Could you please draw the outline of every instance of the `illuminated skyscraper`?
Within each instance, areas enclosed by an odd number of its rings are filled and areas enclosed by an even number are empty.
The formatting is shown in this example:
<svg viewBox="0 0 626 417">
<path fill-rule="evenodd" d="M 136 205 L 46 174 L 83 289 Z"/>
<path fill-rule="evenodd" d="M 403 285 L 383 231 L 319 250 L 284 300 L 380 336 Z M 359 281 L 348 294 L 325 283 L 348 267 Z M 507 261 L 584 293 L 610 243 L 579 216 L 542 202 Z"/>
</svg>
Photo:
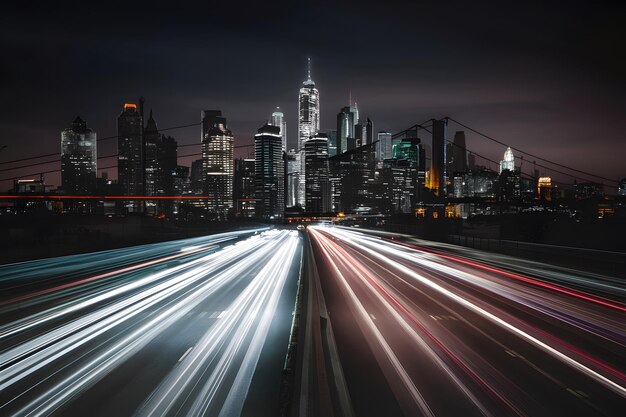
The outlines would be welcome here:
<svg viewBox="0 0 626 417">
<path fill-rule="evenodd" d="M 379 131 L 377 138 L 378 142 L 376 146 L 376 159 L 379 161 L 393 157 L 392 156 L 392 134 L 384 131 Z"/>
<path fill-rule="evenodd" d="M 233 192 L 234 162 L 233 158 L 234 144 L 233 135 L 226 125 L 226 119 L 219 110 L 207 110 L 202 112 L 202 162 L 203 192 L 210 197 L 207 202 L 208 211 L 216 218 L 220 220 L 226 219 L 229 212 L 233 207 Z"/>
<path fill-rule="evenodd" d="M 301 165 L 300 153 L 293 149 L 286 153 L 286 165 L 287 163 L 286 174 L 287 177 L 286 182 L 286 207 L 295 207 L 298 203 L 299 180 Z"/>
<path fill-rule="evenodd" d="M 87 128 L 87 124 L 78 116 L 69 128 L 62 131 L 61 136 L 61 171 L 62 187 L 65 193 L 71 195 L 86 195 L 95 192 L 96 184 L 97 160 L 97 146 L 96 133 L 91 129 Z"/>
<path fill-rule="evenodd" d="M 299 92 L 299 105 L 298 112 L 299 116 L 298 123 L 298 142 L 299 150 L 304 150 L 304 142 L 316 134 L 320 128 L 320 112 L 319 93 L 314 82 L 311 78 L 311 62 L 309 57 L 308 64 L 307 80 L 304 81 Z"/>
<path fill-rule="evenodd" d="M 511 148 L 509 147 L 508 147 L 504 154 L 504 158 L 503 159 L 500 163 L 500 174 L 504 170 L 514 171 L 515 169 L 515 161 L 513 153 Z"/>
<path fill-rule="evenodd" d="M 144 180 L 144 154 L 143 131 L 143 119 L 141 115 L 137 110 L 137 104 L 128 103 L 124 105 L 123 110 L 117 119 L 118 141 L 118 183 L 122 191 L 126 195 L 143 195 L 145 191 Z M 142 211 L 142 204 L 130 201 L 126 203 L 127 209 L 132 212 Z"/>
<path fill-rule="evenodd" d="M 320 126 L 320 114 L 319 93 L 314 82 L 311 78 L 311 62 L 309 57 L 308 62 L 307 78 L 303 83 L 299 91 L 298 112 L 298 149 L 301 153 L 301 166 L 298 185 L 298 202 L 300 206 L 305 207 L 305 183 L 306 183 L 303 152 L 304 152 L 304 142 L 319 132 Z"/>
<path fill-rule="evenodd" d="M 255 172 L 254 176 L 256 201 L 255 210 L 257 217 L 269 219 L 279 218 L 283 216 L 284 212 L 284 163 L 282 157 L 280 127 L 266 124 L 260 128 L 255 136 Z"/>
<path fill-rule="evenodd" d="M 540 200 L 547 201 L 552 201 L 552 182 L 551 177 L 544 176 L 546 177 L 539 177 L 538 182 L 538 195 Z"/>
<path fill-rule="evenodd" d="M 282 138 L 282 152 L 285 152 L 287 148 L 287 134 L 286 123 L 284 115 L 278 106 L 276 111 L 272 113 L 271 118 L 271 124 L 280 128 L 280 134 Z"/>
</svg>

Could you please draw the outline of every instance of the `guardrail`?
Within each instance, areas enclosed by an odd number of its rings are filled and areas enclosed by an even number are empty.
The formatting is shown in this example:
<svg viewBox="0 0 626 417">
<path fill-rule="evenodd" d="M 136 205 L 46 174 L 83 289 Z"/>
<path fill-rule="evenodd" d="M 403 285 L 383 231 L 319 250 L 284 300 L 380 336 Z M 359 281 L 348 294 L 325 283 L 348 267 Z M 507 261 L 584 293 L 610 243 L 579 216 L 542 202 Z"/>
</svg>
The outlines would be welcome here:
<svg viewBox="0 0 626 417">
<path fill-rule="evenodd" d="M 487 251 L 491 251 L 540 261 L 613 276 L 626 278 L 626 253 L 622 252 L 600 250 L 567 246 L 543 244 L 510 240 L 486 238 L 464 235 L 447 235 L 447 243 L 459 245 Z"/>
</svg>

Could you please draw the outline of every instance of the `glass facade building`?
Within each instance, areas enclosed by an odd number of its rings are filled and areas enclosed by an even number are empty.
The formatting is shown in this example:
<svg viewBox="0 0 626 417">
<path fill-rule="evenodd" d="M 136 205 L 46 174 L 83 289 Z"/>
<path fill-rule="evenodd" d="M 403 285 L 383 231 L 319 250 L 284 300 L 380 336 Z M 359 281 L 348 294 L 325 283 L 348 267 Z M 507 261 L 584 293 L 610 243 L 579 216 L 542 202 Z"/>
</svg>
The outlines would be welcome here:
<svg viewBox="0 0 626 417">
<path fill-rule="evenodd" d="M 379 131 L 377 137 L 378 141 L 376 145 L 376 158 L 379 162 L 392 157 L 392 134 L 384 131 Z"/>
<path fill-rule="evenodd" d="M 226 219 L 229 213 L 233 209 L 234 145 L 234 138 L 231 131 L 226 127 L 226 119 L 219 110 L 207 110 L 202 112 L 202 166 L 203 188 L 205 195 L 209 196 L 206 206 L 211 217 L 220 220 Z"/>
<path fill-rule="evenodd" d="M 298 110 L 298 149 L 301 154 L 301 164 L 297 197 L 299 205 L 304 208 L 306 204 L 305 199 L 305 181 L 306 183 L 303 152 L 304 154 L 304 142 L 319 132 L 320 126 L 320 108 L 319 93 L 314 82 L 311 78 L 311 63 L 309 57 L 308 62 L 307 78 L 303 83 L 299 91 Z"/>
<path fill-rule="evenodd" d="M 280 128 L 280 133 L 282 140 L 282 152 L 286 152 L 287 148 L 287 131 L 285 118 L 283 112 L 281 112 L 279 107 L 277 107 L 276 111 L 272 113 L 271 118 L 271 124 Z"/>
<path fill-rule="evenodd" d="M 117 118 L 118 144 L 118 183 L 124 195 L 144 195 L 145 191 L 143 126 L 143 118 L 138 110 L 136 104 L 128 103 L 124 105 L 122 112 Z M 125 203 L 127 210 L 133 212 L 142 211 L 143 205 L 136 201 L 129 201 Z"/>
<path fill-rule="evenodd" d="M 286 207 L 294 207 L 298 205 L 299 180 L 301 167 L 301 162 L 300 153 L 296 150 L 292 149 L 285 154 L 287 167 L 286 172 L 286 176 L 287 176 L 285 184 L 286 188 Z"/>
<path fill-rule="evenodd" d="M 326 213 L 330 211 L 329 165 L 328 144 L 328 137 L 324 134 L 318 134 L 305 142 L 305 160 L 306 178 L 307 178 L 305 190 L 306 211 L 310 213 Z"/>
<path fill-rule="evenodd" d="M 62 131 L 61 136 L 61 177 L 62 187 L 65 193 L 69 195 L 86 195 L 94 193 L 96 188 L 97 158 L 97 142 L 96 133 L 87 127 L 87 124 L 78 116 L 69 128 Z"/>
<path fill-rule="evenodd" d="M 256 199 L 255 212 L 257 217 L 261 218 L 270 219 L 281 218 L 284 214 L 284 163 L 282 157 L 282 140 L 279 127 L 266 124 L 260 128 L 255 136 L 255 195 Z"/>
<path fill-rule="evenodd" d="M 235 215 L 238 217 L 254 217 L 255 213 L 255 159 L 243 159 L 235 159 L 234 170 L 234 193 Z"/>
</svg>

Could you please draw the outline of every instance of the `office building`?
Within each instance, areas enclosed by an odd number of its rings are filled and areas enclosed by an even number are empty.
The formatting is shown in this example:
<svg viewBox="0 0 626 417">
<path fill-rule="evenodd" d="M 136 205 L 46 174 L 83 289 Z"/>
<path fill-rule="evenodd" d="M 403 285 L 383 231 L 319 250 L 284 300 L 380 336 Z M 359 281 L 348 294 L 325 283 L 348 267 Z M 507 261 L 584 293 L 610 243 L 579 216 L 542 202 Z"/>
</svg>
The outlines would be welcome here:
<svg viewBox="0 0 626 417">
<path fill-rule="evenodd" d="M 368 117 L 364 123 L 359 122 L 355 127 L 355 131 L 356 145 L 361 146 L 373 143 L 373 123 Z"/>
<path fill-rule="evenodd" d="M 511 148 L 509 147 L 508 147 L 504 154 L 503 160 L 500 161 L 500 169 L 499 173 L 501 173 L 505 170 L 514 171 L 515 169 L 515 161 L 513 153 Z"/>
<path fill-rule="evenodd" d="M 203 191 L 208 197 L 206 207 L 210 218 L 221 220 L 226 219 L 233 208 L 233 188 L 234 166 L 233 154 L 234 150 L 234 138 L 231 131 L 227 128 L 226 119 L 219 110 L 207 110 L 202 112 L 202 161 Z"/>
<path fill-rule="evenodd" d="M 351 105 L 343 107 L 337 116 L 337 137 L 336 141 L 337 151 L 337 155 L 356 148 L 355 130 L 355 126 L 358 122 L 358 109 L 355 103 L 354 107 Z"/>
<path fill-rule="evenodd" d="M 379 131 L 377 137 L 378 141 L 376 145 L 376 160 L 381 161 L 388 159 L 392 157 L 392 134 L 384 131 Z"/>
<path fill-rule="evenodd" d="M 85 195 L 94 194 L 96 187 L 97 161 L 97 141 L 96 134 L 93 130 L 88 128 L 86 123 L 78 116 L 73 122 L 71 126 L 61 132 L 61 181 L 63 192 L 68 195 Z"/>
<path fill-rule="evenodd" d="M 284 213 L 284 164 L 282 156 L 282 141 L 279 127 L 266 124 L 260 128 L 255 136 L 255 171 L 254 175 L 256 204 L 255 211 L 257 217 L 267 219 L 277 219 L 283 217 Z"/>
<path fill-rule="evenodd" d="M 335 130 L 331 130 L 327 131 L 328 142 L 329 156 L 330 157 L 337 155 L 337 131 Z"/>
<path fill-rule="evenodd" d="M 255 201 L 256 197 L 255 182 L 255 159 L 245 159 L 239 158 L 235 159 L 234 170 L 234 176 L 233 197 L 235 208 L 235 217 L 255 217 Z"/>
<path fill-rule="evenodd" d="M 157 128 L 156 121 L 154 120 L 152 110 L 143 130 L 144 154 L 144 194 L 147 196 L 156 196 L 157 192 L 159 171 L 158 160 L 158 148 L 160 140 L 160 135 Z M 156 200 L 147 200 L 145 203 L 145 209 L 148 214 L 156 214 L 157 208 Z"/>
<path fill-rule="evenodd" d="M 144 156 L 143 133 L 143 118 L 137 110 L 137 104 L 127 103 L 123 105 L 123 109 L 117 120 L 118 142 L 118 183 L 124 195 L 135 195 L 140 196 L 145 193 L 144 180 Z M 129 212 L 134 212 L 141 211 L 143 205 L 136 201 L 128 201 L 125 205 Z"/>
<path fill-rule="evenodd" d="M 204 163 L 203 159 L 200 159 L 192 161 L 189 177 L 190 177 L 190 182 L 191 192 L 195 195 L 202 195 L 204 191 L 203 163 Z"/>
<path fill-rule="evenodd" d="M 329 159 L 331 198 L 331 210 L 335 212 L 354 213 L 364 213 L 379 212 L 382 210 L 378 205 L 380 195 L 376 186 L 376 165 L 374 144 L 370 144 L 343 153 Z"/>
<path fill-rule="evenodd" d="M 309 213 L 326 213 L 330 211 L 329 165 L 328 144 L 328 137 L 324 134 L 319 133 L 305 142 L 305 154 L 306 184 L 305 191 L 306 211 Z"/>
<path fill-rule="evenodd" d="M 307 64 L 307 79 L 303 82 L 299 92 L 298 109 L 298 149 L 301 153 L 301 164 L 298 188 L 298 203 L 301 207 L 305 207 L 305 180 L 304 158 L 302 155 L 304 151 L 304 142 L 319 132 L 320 126 L 320 108 L 319 93 L 314 82 L 311 78 L 311 61 L 309 57 Z"/>
<path fill-rule="evenodd" d="M 286 152 L 287 148 L 287 130 L 285 118 L 283 113 L 278 106 L 275 112 L 272 113 L 271 118 L 271 124 L 280 128 L 280 133 L 282 140 L 282 152 Z"/>
<path fill-rule="evenodd" d="M 293 149 L 286 153 L 286 179 L 285 183 L 286 191 L 286 207 L 295 207 L 299 205 L 300 198 L 298 199 L 300 171 L 302 167 L 301 160 L 301 154 L 297 150 Z"/>
<path fill-rule="evenodd" d="M 496 195 L 497 201 L 509 203 L 518 202 L 521 198 L 521 173 L 517 170 L 512 170 L 504 169 L 499 175 L 497 192 Z"/>
</svg>

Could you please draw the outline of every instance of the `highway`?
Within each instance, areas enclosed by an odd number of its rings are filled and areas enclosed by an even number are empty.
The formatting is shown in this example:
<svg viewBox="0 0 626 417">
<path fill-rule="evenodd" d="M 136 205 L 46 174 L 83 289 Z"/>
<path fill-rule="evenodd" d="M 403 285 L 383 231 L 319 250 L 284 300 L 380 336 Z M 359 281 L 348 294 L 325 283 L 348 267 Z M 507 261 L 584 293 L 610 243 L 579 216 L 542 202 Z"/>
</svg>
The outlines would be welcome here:
<svg viewBox="0 0 626 417">
<path fill-rule="evenodd" d="M 418 242 L 395 241 L 390 238 L 339 227 L 309 226 L 307 230 L 354 413 L 360 416 L 625 416 L 626 410 L 626 282 L 618 279 L 602 279 L 579 272 L 523 261 L 517 263 L 487 254 L 466 250 L 455 253 L 432 246 L 420 246 Z"/>
<path fill-rule="evenodd" d="M 302 238 L 296 231 L 257 229 L 231 232 L 197 238 L 0 266 L 0 416 L 254 416 L 277 415 L 280 405 L 281 374 L 288 343 L 303 245 Z"/>
</svg>

